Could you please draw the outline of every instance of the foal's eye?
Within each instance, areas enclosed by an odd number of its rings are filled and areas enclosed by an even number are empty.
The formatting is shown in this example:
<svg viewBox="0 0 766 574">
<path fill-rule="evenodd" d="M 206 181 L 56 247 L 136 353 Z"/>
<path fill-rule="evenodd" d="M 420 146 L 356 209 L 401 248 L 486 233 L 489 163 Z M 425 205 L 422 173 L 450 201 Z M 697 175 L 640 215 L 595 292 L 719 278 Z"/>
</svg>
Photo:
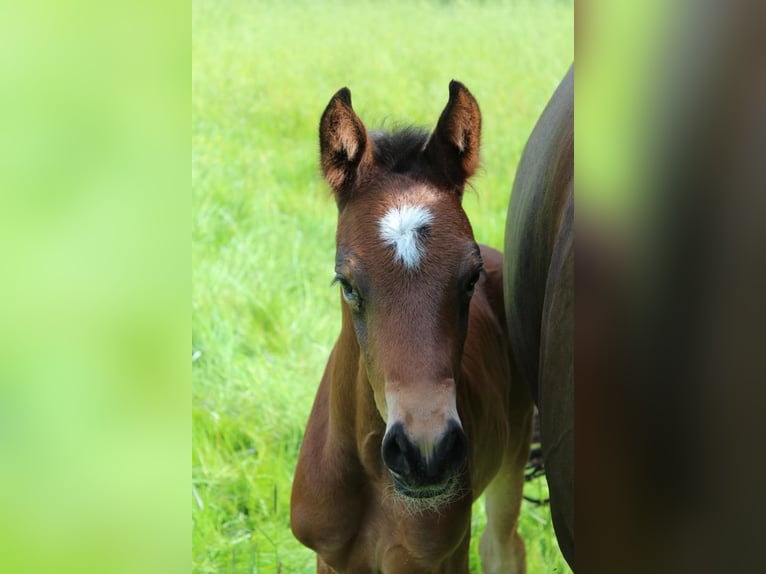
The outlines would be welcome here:
<svg viewBox="0 0 766 574">
<path fill-rule="evenodd" d="M 472 296 L 474 292 L 475 287 L 480 278 L 483 269 L 479 269 L 475 271 L 475 272 L 468 281 L 465 286 L 465 292 L 468 297 Z"/>
<path fill-rule="evenodd" d="M 344 277 L 340 275 L 337 275 L 332 283 L 339 283 L 341 287 L 342 293 L 344 298 L 353 308 L 357 310 L 360 308 L 362 300 L 357 291 L 349 281 Z"/>
</svg>

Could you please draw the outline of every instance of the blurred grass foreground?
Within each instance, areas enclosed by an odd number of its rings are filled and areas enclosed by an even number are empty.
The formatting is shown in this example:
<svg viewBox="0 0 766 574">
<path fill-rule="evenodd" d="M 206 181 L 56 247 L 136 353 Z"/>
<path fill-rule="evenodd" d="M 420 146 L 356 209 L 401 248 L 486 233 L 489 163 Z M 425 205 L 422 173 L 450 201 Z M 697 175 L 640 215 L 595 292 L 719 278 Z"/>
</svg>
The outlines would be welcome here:
<svg viewBox="0 0 766 574">
<path fill-rule="evenodd" d="M 356 111 L 369 127 L 407 123 L 433 127 L 447 99 L 447 85 L 453 77 L 465 83 L 477 98 L 483 113 L 483 167 L 465 201 L 478 240 L 500 248 L 513 175 L 526 139 L 555 86 L 573 59 L 573 4 L 553 1 L 523 2 L 264 2 L 195 0 L 192 14 L 193 380 L 193 571 L 201 573 L 242 572 L 314 572 L 315 556 L 293 539 L 288 525 L 291 481 L 304 426 L 322 370 L 340 326 L 337 293 L 329 287 L 333 269 L 336 208 L 318 171 L 318 119 L 333 93 L 345 85 L 351 89 Z M 552 532 L 548 510 L 525 505 L 521 530 L 527 541 L 529 572 L 566 571 Z M 471 570 L 479 572 L 478 537 L 484 522 L 483 508 L 475 506 Z M 529 494 L 539 496 L 537 484 Z"/>
</svg>

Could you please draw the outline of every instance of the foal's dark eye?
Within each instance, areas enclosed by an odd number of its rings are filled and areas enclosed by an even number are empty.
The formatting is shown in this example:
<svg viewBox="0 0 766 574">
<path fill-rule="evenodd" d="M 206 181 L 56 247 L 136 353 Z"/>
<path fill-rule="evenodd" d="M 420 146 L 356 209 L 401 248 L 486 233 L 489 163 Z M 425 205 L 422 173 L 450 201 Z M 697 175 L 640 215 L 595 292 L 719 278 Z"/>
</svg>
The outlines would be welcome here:
<svg viewBox="0 0 766 574">
<path fill-rule="evenodd" d="M 354 290 L 352 286 L 345 280 L 340 280 L 341 287 L 343 291 L 344 296 L 348 298 L 352 297 L 354 294 Z"/>
<path fill-rule="evenodd" d="M 472 296 L 474 292 L 475 287 L 480 278 L 483 269 L 477 269 L 468 281 L 465 286 L 465 292 L 468 297 Z"/>
<path fill-rule="evenodd" d="M 347 303 L 352 306 L 355 310 L 359 310 L 362 301 L 357 290 L 353 286 L 346 278 L 340 275 L 337 275 L 332 283 L 338 283 L 340 284 L 343 296 Z"/>
</svg>

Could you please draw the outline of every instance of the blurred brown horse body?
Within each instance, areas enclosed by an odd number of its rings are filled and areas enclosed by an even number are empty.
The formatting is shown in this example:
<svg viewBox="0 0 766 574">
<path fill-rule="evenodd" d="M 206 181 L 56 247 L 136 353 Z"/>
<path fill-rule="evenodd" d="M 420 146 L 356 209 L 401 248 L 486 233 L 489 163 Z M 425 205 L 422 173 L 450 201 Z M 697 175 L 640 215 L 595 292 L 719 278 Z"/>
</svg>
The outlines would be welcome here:
<svg viewBox="0 0 766 574">
<path fill-rule="evenodd" d="M 574 71 L 571 67 L 545 108 L 526 145 L 515 178 L 507 217 L 504 258 L 504 295 L 514 362 L 514 378 L 527 382 L 540 413 L 541 437 L 546 474 L 550 490 L 552 519 L 560 547 L 570 566 L 574 564 L 574 388 L 573 352 L 574 320 L 574 120 Z"/>
<path fill-rule="evenodd" d="M 450 84 L 450 97 L 433 134 L 410 129 L 390 134 L 369 133 L 351 107 L 350 91 L 342 89 L 333 97 L 320 120 L 321 169 L 339 206 L 335 271 L 341 289 L 342 327 L 319 387 L 300 451 L 291 500 L 291 527 L 298 540 L 316 551 L 318 572 L 419 573 L 468 573 L 471 503 L 486 489 L 488 523 L 479 548 L 485 573 L 525 572 L 525 550 L 517 526 L 529 448 L 533 402 L 524 384 L 511 384 L 511 363 L 502 292 L 502 255 L 497 251 L 477 245 L 461 203 L 464 184 L 477 168 L 481 120 L 477 103 L 465 87 L 454 81 Z"/>
</svg>

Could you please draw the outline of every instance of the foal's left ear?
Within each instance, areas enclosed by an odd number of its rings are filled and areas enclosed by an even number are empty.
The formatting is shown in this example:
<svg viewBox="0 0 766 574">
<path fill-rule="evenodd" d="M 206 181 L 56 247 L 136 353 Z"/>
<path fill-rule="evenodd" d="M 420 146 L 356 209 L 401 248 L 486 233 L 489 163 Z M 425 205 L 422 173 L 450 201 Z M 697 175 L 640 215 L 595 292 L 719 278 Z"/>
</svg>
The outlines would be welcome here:
<svg viewBox="0 0 766 574">
<path fill-rule="evenodd" d="M 465 86 L 458 81 L 452 80 L 449 85 L 449 100 L 424 151 L 426 157 L 438 174 L 444 178 L 447 184 L 461 194 L 466 180 L 472 176 L 478 167 L 481 125 L 481 116 L 478 103 Z"/>
<path fill-rule="evenodd" d="M 352 108 L 350 89 L 342 88 L 331 99 L 321 118 L 319 134 L 322 171 L 335 196 L 338 206 L 341 210 L 349 198 L 351 191 L 359 172 L 369 163 L 371 155 L 369 140 L 365 126 Z"/>
</svg>

